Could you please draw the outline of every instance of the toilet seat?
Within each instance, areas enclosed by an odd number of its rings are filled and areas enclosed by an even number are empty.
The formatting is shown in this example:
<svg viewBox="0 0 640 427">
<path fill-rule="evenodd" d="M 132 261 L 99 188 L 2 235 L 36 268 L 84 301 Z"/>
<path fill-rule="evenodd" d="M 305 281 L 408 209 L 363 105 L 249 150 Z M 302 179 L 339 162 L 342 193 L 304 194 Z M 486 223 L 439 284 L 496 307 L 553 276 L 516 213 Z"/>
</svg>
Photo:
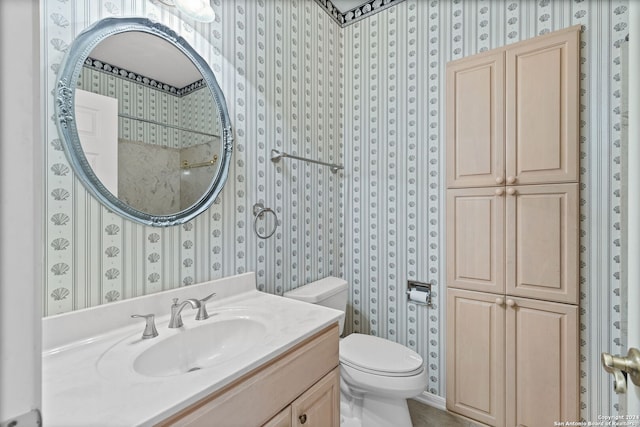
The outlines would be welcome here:
<svg viewBox="0 0 640 427">
<path fill-rule="evenodd" d="M 341 360 L 340 362 L 341 366 L 346 366 L 364 373 L 375 375 L 391 377 L 407 377 L 415 375 L 420 373 L 425 368 L 421 367 L 416 369 L 408 372 L 401 372 L 399 373 L 383 371 L 375 370 L 352 364 L 348 362 Z"/>
<path fill-rule="evenodd" d="M 394 377 L 407 377 L 416 375 L 424 370 L 422 357 L 410 349 L 400 344 L 374 336 L 356 333 L 348 336 L 341 340 L 339 352 L 341 364 L 365 373 L 376 375 Z"/>
<path fill-rule="evenodd" d="M 341 362 L 341 377 L 353 392 L 404 399 L 418 395 L 426 388 L 428 380 L 426 369 L 422 369 L 417 373 L 410 376 L 393 376 L 368 373 L 345 364 Z"/>
</svg>

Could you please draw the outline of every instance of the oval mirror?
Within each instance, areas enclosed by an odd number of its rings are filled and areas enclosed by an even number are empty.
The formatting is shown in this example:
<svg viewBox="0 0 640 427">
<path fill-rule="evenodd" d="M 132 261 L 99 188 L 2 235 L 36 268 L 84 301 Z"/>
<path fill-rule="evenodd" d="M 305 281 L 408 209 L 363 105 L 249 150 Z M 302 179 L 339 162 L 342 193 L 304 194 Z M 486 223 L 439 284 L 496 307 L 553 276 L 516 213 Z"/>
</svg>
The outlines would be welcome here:
<svg viewBox="0 0 640 427">
<path fill-rule="evenodd" d="M 233 143 L 233 139 L 225 99 L 208 64 L 183 38 L 167 27 L 144 18 L 109 18 L 99 21 L 78 35 L 69 49 L 59 70 L 56 99 L 57 126 L 68 159 L 76 174 L 88 191 L 109 209 L 133 221 L 151 226 L 168 226 L 189 221 L 209 207 L 220 192 L 227 178 Z"/>
</svg>

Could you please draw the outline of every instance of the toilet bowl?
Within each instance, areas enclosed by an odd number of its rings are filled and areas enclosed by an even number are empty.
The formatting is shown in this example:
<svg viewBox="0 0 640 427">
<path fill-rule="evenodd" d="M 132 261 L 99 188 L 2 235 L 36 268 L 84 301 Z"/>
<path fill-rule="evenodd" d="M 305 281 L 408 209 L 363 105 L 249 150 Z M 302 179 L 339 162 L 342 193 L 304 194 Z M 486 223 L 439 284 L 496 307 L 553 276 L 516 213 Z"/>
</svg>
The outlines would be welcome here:
<svg viewBox="0 0 640 427">
<path fill-rule="evenodd" d="M 351 334 L 340 341 L 341 398 L 341 418 L 345 427 L 361 425 L 366 427 L 401 426 L 412 426 L 406 399 L 420 394 L 427 386 L 427 373 L 421 357 L 413 351 L 399 344 L 378 337 L 361 334 Z"/>
<path fill-rule="evenodd" d="M 340 397 L 341 427 L 411 427 L 411 422 L 406 399 L 420 394 L 427 386 L 427 373 L 421 356 L 403 345 L 378 337 L 355 333 L 340 340 L 339 358 L 340 362 Z M 345 311 L 347 299 L 347 282 L 341 279 L 329 277 L 298 288 L 284 294 L 284 296 Z M 344 319 L 340 320 L 340 332 L 343 330 Z"/>
</svg>

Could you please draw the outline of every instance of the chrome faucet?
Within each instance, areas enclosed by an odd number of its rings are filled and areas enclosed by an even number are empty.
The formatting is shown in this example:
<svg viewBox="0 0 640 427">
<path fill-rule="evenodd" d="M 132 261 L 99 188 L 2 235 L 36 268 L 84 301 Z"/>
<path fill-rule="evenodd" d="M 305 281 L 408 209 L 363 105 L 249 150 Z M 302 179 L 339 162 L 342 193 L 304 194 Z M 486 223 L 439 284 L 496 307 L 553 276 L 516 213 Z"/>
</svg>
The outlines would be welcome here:
<svg viewBox="0 0 640 427">
<path fill-rule="evenodd" d="M 199 309 L 201 304 L 199 300 L 195 299 L 188 299 L 179 304 L 178 303 L 178 298 L 173 298 L 173 304 L 171 307 L 171 316 L 168 328 L 178 328 L 183 326 L 181 315 L 182 310 L 188 303 L 194 309 Z"/>
</svg>

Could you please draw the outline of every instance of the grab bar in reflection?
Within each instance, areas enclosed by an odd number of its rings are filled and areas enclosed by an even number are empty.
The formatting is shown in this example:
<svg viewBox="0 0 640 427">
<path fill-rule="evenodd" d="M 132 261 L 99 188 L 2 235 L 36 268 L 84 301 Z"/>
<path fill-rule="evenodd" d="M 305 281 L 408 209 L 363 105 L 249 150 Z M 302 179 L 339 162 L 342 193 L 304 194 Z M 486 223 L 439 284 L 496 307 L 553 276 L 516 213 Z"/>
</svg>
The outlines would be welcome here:
<svg viewBox="0 0 640 427">
<path fill-rule="evenodd" d="M 181 169 L 190 169 L 209 166 L 213 165 L 217 162 L 218 158 L 219 157 L 215 154 L 211 160 L 198 163 L 191 164 L 186 160 L 182 161 Z"/>
<path fill-rule="evenodd" d="M 330 168 L 331 172 L 335 174 L 339 170 L 345 168 L 341 165 L 333 164 L 311 159 L 306 158 L 293 155 L 278 151 L 279 150 L 271 149 L 271 161 L 275 163 L 279 162 L 281 158 L 290 158 L 307 162 L 327 166 Z"/>
<path fill-rule="evenodd" d="M 201 135 L 213 137 L 219 137 L 221 136 L 213 133 L 208 133 L 188 128 L 186 128 L 181 126 L 164 123 L 154 120 L 137 117 L 132 116 L 125 114 L 119 113 L 118 117 L 125 119 L 147 123 L 164 127 L 188 132 Z"/>
</svg>

